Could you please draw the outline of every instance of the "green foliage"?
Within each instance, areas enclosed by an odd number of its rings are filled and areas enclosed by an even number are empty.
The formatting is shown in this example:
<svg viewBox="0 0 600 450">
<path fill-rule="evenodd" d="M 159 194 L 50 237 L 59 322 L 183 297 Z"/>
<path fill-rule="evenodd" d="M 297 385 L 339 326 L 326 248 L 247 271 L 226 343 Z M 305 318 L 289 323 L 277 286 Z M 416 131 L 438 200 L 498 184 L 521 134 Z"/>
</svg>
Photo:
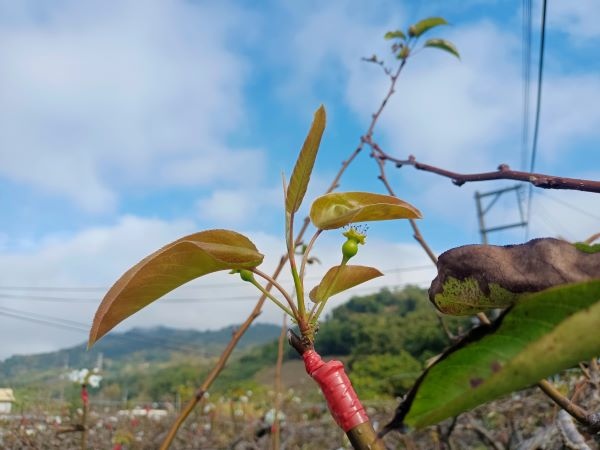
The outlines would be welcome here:
<svg viewBox="0 0 600 450">
<path fill-rule="evenodd" d="M 105 373 L 109 377 L 114 373 L 123 371 L 126 366 L 148 364 L 152 365 L 171 360 L 182 354 L 189 356 L 191 352 L 201 358 L 211 358 L 220 354 L 229 341 L 236 326 L 230 326 L 217 330 L 198 331 L 159 327 L 130 330 L 124 333 L 109 334 L 87 352 L 85 344 L 53 352 L 35 355 L 12 356 L 0 363 L 0 385 L 21 386 L 35 384 L 46 384 L 56 379 L 65 372 L 65 363 L 74 368 L 85 367 L 94 367 L 100 354 L 103 356 Z M 269 342 L 279 336 L 280 327 L 272 324 L 256 323 L 249 328 L 240 341 L 237 348 L 243 350 Z"/>
<path fill-rule="evenodd" d="M 383 38 L 387 40 L 396 39 L 406 40 L 406 36 L 404 32 L 400 30 L 396 30 L 394 31 L 390 31 L 386 33 L 385 34 Z"/>
<path fill-rule="evenodd" d="M 431 17 L 422 20 L 413 25 L 409 29 L 409 37 L 419 37 L 426 32 L 435 27 L 442 25 L 447 25 L 448 23 L 444 18 L 440 17 Z"/>
<path fill-rule="evenodd" d="M 323 323 L 317 336 L 317 348 L 320 353 L 326 355 L 349 355 L 352 362 L 369 355 L 378 354 L 399 354 L 405 350 L 422 363 L 430 357 L 443 351 L 451 343 L 443 331 L 423 289 L 409 286 L 400 291 L 392 291 L 385 289 L 368 296 L 354 297 L 346 303 L 334 309 L 326 322 Z M 454 328 L 468 325 L 468 320 L 455 318 L 449 324 Z"/>
<path fill-rule="evenodd" d="M 175 394 L 183 389 L 183 387 L 193 388 L 197 387 L 198 381 L 204 377 L 207 372 L 205 365 L 191 362 L 183 362 L 176 365 L 163 368 L 153 372 L 151 377 L 145 378 L 145 382 L 143 388 L 145 396 L 152 399 L 159 400 L 165 400 L 174 398 Z"/>
<path fill-rule="evenodd" d="M 431 47 L 440 49 L 450 53 L 460 59 L 460 55 L 456 47 L 450 42 L 444 39 L 434 38 L 435 39 L 430 39 L 425 42 L 424 47 Z"/>
<path fill-rule="evenodd" d="M 594 253 L 599 253 L 600 251 L 600 243 L 595 244 L 591 245 L 586 243 L 580 242 L 574 244 L 577 249 L 583 252 L 591 254 Z"/>
<path fill-rule="evenodd" d="M 355 389 L 361 394 L 361 398 L 392 397 L 396 397 L 404 395 L 414 382 L 421 372 L 422 368 L 421 363 L 411 356 L 408 352 L 401 350 L 400 353 L 391 354 L 371 355 L 356 360 L 350 367 L 350 378 Z"/>
<path fill-rule="evenodd" d="M 406 34 L 402 30 L 389 31 L 384 35 L 384 39 L 389 40 L 393 40 L 392 51 L 396 58 L 404 63 L 414 50 L 420 36 L 432 29 L 441 25 L 447 25 L 448 23 L 443 17 L 430 17 L 420 21 L 409 27 Z M 450 53 L 460 59 L 459 52 L 453 43 L 447 40 L 438 38 L 427 39 L 422 48 L 430 47 L 439 49 Z M 375 55 L 367 61 L 383 64 Z"/>
<path fill-rule="evenodd" d="M 424 373 L 404 404 L 395 420 L 418 428 L 430 425 L 511 392 L 528 386 L 543 378 L 600 354 L 600 341 L 597 334 L 600 321 L 600 280 L 584 283 L 555 287 L 523 298 L 491 327 L 481 327 L 472 332 L 466 341 L 461 342 L 447 353 Z"/>
</svg>

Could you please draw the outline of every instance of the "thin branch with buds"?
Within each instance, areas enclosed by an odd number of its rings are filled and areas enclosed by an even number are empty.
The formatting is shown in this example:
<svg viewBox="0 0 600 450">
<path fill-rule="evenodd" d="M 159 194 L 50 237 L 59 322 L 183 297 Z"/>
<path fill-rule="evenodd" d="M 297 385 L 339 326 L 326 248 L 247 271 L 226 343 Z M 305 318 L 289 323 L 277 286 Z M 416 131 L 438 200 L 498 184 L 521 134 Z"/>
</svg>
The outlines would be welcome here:
<svg viewBox="0 0 600 450">
<path fill-rule="evenodd" d="M 399 168 L 406 165 L 415 167 L 415 169 L 433 173 L 451 179 L 455 185 L 460 186 L 469 182 L 475 182 L 506 179 L 525 182 L 529 183 L 538 188 L 551 189 L 576 190 L 596 193 L 600 193 L 600 181 L 570 178 L 551 175 L 518 171 L 510 169 L 509 165 L 503 164 L 499 165 L 497 171 L 468 174 L 454 172 L 431 165 L 418 162 L 414 156 L 410 155 L 408 159 L 403 160 L 391 156 L 385 152 L 375 143 L 371 141 L 369 144 L 374 150 L 376 158 L 382 161 L 388 161 L 392 162 Z"/>
</svg>

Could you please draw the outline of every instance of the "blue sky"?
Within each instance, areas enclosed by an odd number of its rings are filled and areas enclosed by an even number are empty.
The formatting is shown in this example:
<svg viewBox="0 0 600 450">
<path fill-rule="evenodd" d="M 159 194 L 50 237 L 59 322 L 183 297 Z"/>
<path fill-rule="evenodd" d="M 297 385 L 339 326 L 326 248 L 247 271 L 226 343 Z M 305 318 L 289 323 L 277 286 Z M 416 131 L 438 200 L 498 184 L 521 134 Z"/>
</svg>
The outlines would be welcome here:
<svg viewBox="0 0 600 450">
<path fill-rule="evenodd" d="M 383 34 L 431 15 L 443 15 L 452 25 L 430 33 L 454 41 L 462 55 L 461 62 L 439 51 L 427 50 L 411 59 L 375 132 L 375 138 L 389 153 L 463 172 L 493 170 L 500 162 L 522 169 L 521 2 L 443 1 L 417 2 L 369 1 L 291 2 L 203 1 L 21 1 L 0 0 L 0 261 L 0 306 L 89 324 L 103 291 L 127 268 L 158 247 L 185 234 L 208 228 L 231 228 L 247 234 L 267 256 L 265 268 L 273 268 L 282 251 L 281 171 L 289 175 L 315 109 L 323 102 L 329 117 L 309 195 L 321 194 L 366 129 L 370 117 L 387 90 L 388 81 L 379 68 L 360 59 L 374 53 L 393 64 Z M 575 2 L 550 1 L 537 171 L 573 177 L 600 179 L 600 76 L 600 12 L 592 0 Z M 407 168 L 387 170 L 397 194 L 423 211 L 422 231 L 436 252 L 479 241 L 473 193 L 514 185 L 510 181 L 455 187 L 448 180 Z M 241 286 L 227 287 L 227 275 L 217 275 L 176 292 L 171 298 L 193 297 L 211 301 L 180 304 L 164 299 L 121 325 L 118 330 L 160 324 L 211 329 L 243 320 L 252 307 L 252 292 Z M 356 293 L 412 282 L 426 286 L 434 269 L 402 270 L 429 264 L 413 239 L 406 223 L 372 225 L 360 263 L 379 266 L 388 276 L 367 285 Z M 535 193 L 530 236 L 558 236 L 579 241 L 600 230 L 600 196 L 559 191 Z M 86 335 L 0 316 L 0 356 L 49 350 L 83 341 Z M 342 178 L 341 189 L 383 191 L 375 165 L 365 152 Z M 311 268 L 314 281 L 338 257 L 339 235 L 330 234 L 315 251 L 325 265 Z M 492 226 L 518 220 L 516 202 L 508 198 L 500 200 L 488 219 Z M 32 291 L 2 289 L 8 286 L 39 287 L 98 287 L 91 291 L 40 290 L 35 294 L 63 300 L 32 299 Z M 534 3 L 533 19 L 532 104 L 533 109 L 540 6 Z M 523 229 L 490 236 L 493 244 L 524 242 Z M 279 312 L 269 305 L 261 319 L 279 322 Z"/>
</svg>

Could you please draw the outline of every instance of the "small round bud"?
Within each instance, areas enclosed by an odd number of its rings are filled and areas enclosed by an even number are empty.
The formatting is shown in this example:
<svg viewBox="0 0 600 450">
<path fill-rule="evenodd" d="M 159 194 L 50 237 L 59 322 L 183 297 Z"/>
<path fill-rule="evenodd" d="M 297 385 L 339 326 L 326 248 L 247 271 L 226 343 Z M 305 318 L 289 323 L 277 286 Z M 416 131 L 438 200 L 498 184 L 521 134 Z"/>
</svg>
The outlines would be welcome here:
<svg viewBox="0 0 600 450">
<path fill-rule="evenodd" d="M 348 260 L 357 254 L 359 244 L 364 245 L 366 237 L 364 228 L 360 230 L 356 227 L 352 227 L 342 234 L 347 238 L 347 239 L 342 246 L 342 252 L 344 261 Z"/>
<path fill-rule="evenodd" d="M 408 46 L 402 46 L 398 54 L 398 58 L 401 59 L 405 59 L 409 56 L 410 50 Z"/>
<path fill-rule="evenodd" d="M 249 282 L 253 281 L 254 277 L 253 273 L 251 271 L 244 269 L 243 269 L 239 271 L 240 277 L 243 281 Z"/>
<path fill-rule="evenodd" d="M 344 257 L 348 259 L 356 255 L 358 251 L 358 242 L 352 239 L 347 239 L 342 246 L 342 253 Z"/>
</svg>

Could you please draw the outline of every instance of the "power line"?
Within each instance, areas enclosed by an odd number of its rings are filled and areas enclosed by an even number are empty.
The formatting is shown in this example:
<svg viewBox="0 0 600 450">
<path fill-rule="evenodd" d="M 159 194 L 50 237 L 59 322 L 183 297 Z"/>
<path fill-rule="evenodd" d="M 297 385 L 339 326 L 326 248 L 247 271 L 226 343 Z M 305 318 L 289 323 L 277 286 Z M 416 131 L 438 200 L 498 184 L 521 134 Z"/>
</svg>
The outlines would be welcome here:
<svg viewBox="0 0 600 450">
<path fill-rule="evenodd" d="M 0 311 L 0 316 L 3 316 L 17 319 L 53 327 L 65 330 L 77 331 L 84 334 L 88 334 L 88 331 L 78 327 L 61 324 L 48 321 L 41 319 L 37 319 L 30 317 L 24 316 L 2 311 Z"/>
<path fill-rule="evenodd" d="M 91 304 L 100 304 L 100 298 L 61 297 L 57 296 L 35 296 L 19 294 L 0 294 L 0 300 L 29 301 L 35 301 L 53 303 Z M 225 297 L 197 298 L 175 298 L 163 297 L 165 301 L 171 303 L 214 303 L 229 302 L 254 301 L 259 297 L 258 293 L 254 295 L 248 295 Z M 389 286 L 389 284 L 384 285 L 353 288 L 353 292 L 371 290 L 377 288 L 381 289 Z M 424 280 L 416 282 L 410 282 L 406 284 L 419 284 L 428 283 L 432 280 Z M 428 266 L 430 269 L 432 266 Z"/>
<path fill-rule="evenodd" d="M 106 286 L 32 286 L 16 285 L 12 286 L 8 285 L 6 286 L 0 286 L 0 290 L 47 291 L 84 292 L 107 292 L 110 287 Z M 392 268 L 381 270 L 385 274 L 390 274 L 417 271 L 432 269 L 433 265 L 429 264 L 428 265 L 410 266 Z M 203 284 L 199 286 L 186 286 L 185 289 L 196 290 L 220 288 L 230 288 L 235 285 L 231 283 L 219 283 Z M 320 280 L 321 276 L 310 276 L 305 278 L 308 280 Z M 287 283 L 292 283 L 292 279 L 280 281 L 282 284 Z"/>
<path fill-rule="evenodd" d="M 537 204 L 537 208 L 540 212 L 536 215 L 539 216 L 545 224 L 547 228 L 552 229 L 557 235 L 567 239 L 570 238 L 571 231 L 566 228 L 556 219 L 554 215 L 549 212 L 543 205 L 542 203 L 538 202 Z"/>
<path fill-rule="evenodd" d="M 540 191 L 539 193 L 544 195 L 547 198 L 553 201 L 571 209 L 580 213 L 586 216 L 596 220 L 600 220 L 600 216 L 590 213 L 590 212 L 578 207 L 546 193 L 547 192 Z"/>
<path fill-rule="evenodd" d="M 529 172 L 533 173 L 534 172 L 537 153 L 537 145 L 539 133 L 539 128 L 541 105 L 543 72 L 544 64 L 545 42 L 546 21 L 547 9 L 547 0 L 543 0 L 540 45 L 538 66 L 537 89 L 536 109 L 534 129 L 532 145 L 531 161 L 530 165 Z M 529 187 L 527 212 L 528 216 L 527 224 L 530 222 L 532 206 L 532 200 L 533 186 L 531 183 Z M 526 232 L 528 235 L 529 231 L 529 225 L 527 225 Z"/>
<path fill-rule="evenodd" d="M 89 325 L 81 322 L 21 310 L 0 306 L 0 315 L 32 322 L 66 330 L 78 331 L 87 335 L 89 332 Z M 169 338 L 160 338 L 162 346 L 178 351 L 189 350 L 190 346 L 187 342 L 176 340 Z M 117 334 L 111 335 L 114 339 L 148 343 L 152 342 L 146 336 L 140 335 L 136 335 L 130 331 L 127 335 L 121 334 Z"/>
<path fill-rule="evenodd" d="M 523 6 L 522 10 L 523 14 L 522 47 L 522 64 L 523 86 L 523 106 L 522 117 L 523 123 L 521 141 L 522 165 L 522 170 L 526 170 L 527 166 L 529 138 L 529 111 L 530 101 L 531 57 L 532 18 L 531 12 L 532 4 L 532 0 L 523 0 Z"/>
</svg>

